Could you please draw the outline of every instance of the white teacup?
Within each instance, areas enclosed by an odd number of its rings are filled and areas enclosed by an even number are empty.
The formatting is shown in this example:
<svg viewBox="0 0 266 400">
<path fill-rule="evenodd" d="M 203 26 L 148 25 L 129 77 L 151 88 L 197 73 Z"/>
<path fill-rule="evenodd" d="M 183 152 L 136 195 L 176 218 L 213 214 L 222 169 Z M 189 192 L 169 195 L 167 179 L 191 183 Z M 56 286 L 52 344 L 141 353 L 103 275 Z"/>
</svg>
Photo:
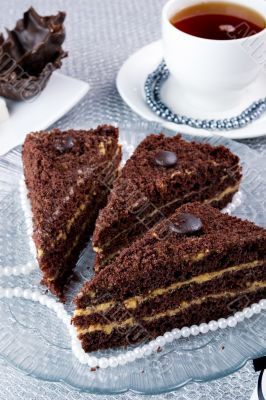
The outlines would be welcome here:
<svg viewBox="0 0 266 400">
<path fill-rule="evenodd" d="M 212 110 L 225 110 L 237 106 L 247 87 L 254 82 L 262 68 L 266 73 L 266 28 L 253 36 L 244 38 L 228 40 L 216 40 L 206 39 L 190 35 L 174 27 L 170 20 L 177 12 L 195 4 L 199 4 L 201 0 L 171 0 L 163 7 L 162 19 L 163 55 L 169 70 L 177 82 L 179 92 L 177 96 L 186 96 L 190 104 L 198 108 Z M 239 4 L 251 8 L 266 17 L 266 0 L 231 0 L 235 4 Z M 214 0 L 204 0 L 204 2 L 214 2 Z M 215 0 L 215 2 L 225 2 L 222 0 Z"/>
</svg>

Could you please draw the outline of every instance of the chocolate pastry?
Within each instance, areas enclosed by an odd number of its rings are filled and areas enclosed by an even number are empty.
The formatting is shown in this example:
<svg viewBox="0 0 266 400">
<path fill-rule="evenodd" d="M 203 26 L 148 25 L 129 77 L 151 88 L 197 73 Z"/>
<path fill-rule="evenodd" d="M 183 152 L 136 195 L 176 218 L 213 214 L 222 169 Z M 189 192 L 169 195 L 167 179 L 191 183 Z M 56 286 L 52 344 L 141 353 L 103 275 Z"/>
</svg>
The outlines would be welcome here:
<svg viewBox="0 0 266 400">
<path fill-rule="evenodd" d="M 28 134 L 23 145 L 23 160 L 24 172 L 33 214 L 33 237 L 37 250 L 37 256 L 40 268 L 43 274 L 43 282 L 53 293 L 62 299 L 66 284 L 75 266 L 81 251 L 89 240 L 94 227 L 99 210 L 105 206 L 112 183 L 117 174 L 121 156 L 121 150 L 118 144 L 118 129 L 111 126 L 104 125 L 92 130 L 71 130 L 63 132 L 57 129 L 50 132 L 40 132 Z M 108 177 L 108 184 L 105 183 Z"/>
<path fill-rule="evenodd" d="M 229 316 L 266 297 L 266 230 L 252 223 L 222 213 L 209 205 L 198 203 L 191 203 L 182 206 L 167 220 L 163 220 L 144 235 L 122 251 L 115 261 L 102 270 L 90 281 L 85 283 L 76 299 L 76 310 L 73 317 L 73 321 L 83 348 L 87 352 L 113 347 L 126 346 L 130 344 L 149 340 L 175 328 L 180 328 L 208 322 Z M 166 230 L 161 226 L 183 220 L 185 214 L 190 222 L 192 214 L 197 220 L 197 227 L 201 226 L 201 230 L 190 235 L 185 235 L 181 232 L 158 238 L 155 232 Z"/>
<path fill-rule="evenodd" d="M 208 144 L 184 141 L 179 135 L 172 137 L 167 137 L 162 134 L 158 135 L 151 134 L 141 142 L 123 168 L 115 183 L 114 188 L 109 197 L 107 206 L 100 213 L 96 223 L 96 228 L 93 235 L 93 245 L 97 253 L 95 269 L 97 271 L 109 264 L 119 253 L 122 248 L 131 244 L 133 240 L 140 237 L 146 231 L 163 218 L 170 216 L 178 207 L 185 203 L 196 201 L 206 202 L 220 209 L 226 206 L 238 190 L 241 178 L 241 168 L 238 157 L 228 149 L 222 146 L 215 147 Z"/>
</svg>

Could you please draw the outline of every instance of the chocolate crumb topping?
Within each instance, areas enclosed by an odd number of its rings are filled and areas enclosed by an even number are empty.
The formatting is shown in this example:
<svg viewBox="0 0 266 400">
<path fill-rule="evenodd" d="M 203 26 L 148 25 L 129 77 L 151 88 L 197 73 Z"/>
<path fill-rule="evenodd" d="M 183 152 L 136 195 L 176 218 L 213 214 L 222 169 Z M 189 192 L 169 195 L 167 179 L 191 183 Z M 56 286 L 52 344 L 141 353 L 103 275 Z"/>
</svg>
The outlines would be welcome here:
<svg viewBox="0 0 266 400">
<path fill-rule="evenodd" d="M 177 156 L 174 152 L 161 150 L 156 154 L 155 159 L 155 164 L 159 165 L 157 166 L 168 167 L 172 167 L 176 165 L 177 163 Z"/>
</svg>

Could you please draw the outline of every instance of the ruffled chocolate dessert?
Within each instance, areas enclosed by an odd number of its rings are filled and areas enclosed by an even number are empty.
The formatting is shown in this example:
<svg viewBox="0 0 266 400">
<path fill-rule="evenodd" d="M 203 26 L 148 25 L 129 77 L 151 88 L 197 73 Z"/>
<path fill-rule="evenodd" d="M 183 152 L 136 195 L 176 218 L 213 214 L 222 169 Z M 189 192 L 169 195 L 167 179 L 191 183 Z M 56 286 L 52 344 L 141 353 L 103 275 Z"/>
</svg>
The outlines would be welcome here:
<svg viewBox="0 0 266 400">
<path fill-rule="evenodd" d="M 11 31 L 7 30 L 7 38 L 0 34 L 0 96 L 16 100 L 26 100 L 39 94 L 45 87 L 54 70 L 59 69 L 62 64 L 62 59 L 68 55 L 62 48 L 62 44 L 65 38 L 65 32 L 63 24 L 65 17 L 65 12 L 60 12 L 55 16 L 50 16 L 42 17 L 31 7 L 16 24 L 15 28 Z"/>
</svg>

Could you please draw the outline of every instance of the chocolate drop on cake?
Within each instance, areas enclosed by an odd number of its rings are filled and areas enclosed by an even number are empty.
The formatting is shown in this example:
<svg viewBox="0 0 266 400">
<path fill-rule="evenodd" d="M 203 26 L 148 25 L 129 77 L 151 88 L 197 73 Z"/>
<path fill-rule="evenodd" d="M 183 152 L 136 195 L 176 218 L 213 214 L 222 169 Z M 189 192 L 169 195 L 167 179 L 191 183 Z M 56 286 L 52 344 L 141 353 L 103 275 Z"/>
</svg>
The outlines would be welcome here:
<svg viewBox="0 0 266 400">
<path fill-rule="evenodd" d="M 181 213 L 183 214 L 179 214 L 177 218 L 175 219 L 175 223 L 170 225 L 170 230 L 176 233 L 185 234 L 192 234 L 201 230 L 202 228 L 202 221 L 197 217 L 192 214 L 186 213 Z"/>
<path fill-rule="evenodd" d="M 172 167 L 176 165 L 177 163 L 177 157 L 175 153 L 173 152 L 161 150 L 155 156 L 155 164 L 159 165 L 157 166 L 168 167 Z"/>
<path fill-rule="evenodd" d="M 238 157 L 222 146 L 214 147 L 208 144 L 184 141 L 179 135 L 173 137 L 151 134 L 141 142 L 131 157 L 126 163 L 115 183 L 106 207 L 100 212 L 93 237 L 93 246 L 97 253 L 95 269 L 97 271 L 109 264 L 119 253 L 122 248 L 127 246 L 142 235 L 155 224 L 162 219 L 169 216 L 182 204 L 194 201 L 200 201 L 221 209 L 227 205 L 238 190 L 241 178 L 241 169 Z"/>
<path fill-rule="evenodd" d="M 92 130 L 71 130 L 63 132 L 57 129 L 50 132 L 38 132 L 28 134 L 23 145 L 23 160 L 24 172 L 33 214 L 33 238 L 36 245 L 39 264 L 43 275 L 43 282 L 53 293 L 62 298 L 63 291 L 67 280 L 71 274 L 80 252 L 85 246 L 94 228 L 96 218 L 100 209 L 105 206 L 113 181 L 117 175 L 118 168 L 121 158 L 121 150 L 118 144 L 118 129 L 111 126 L 104 125 Z"/>
</svg>

